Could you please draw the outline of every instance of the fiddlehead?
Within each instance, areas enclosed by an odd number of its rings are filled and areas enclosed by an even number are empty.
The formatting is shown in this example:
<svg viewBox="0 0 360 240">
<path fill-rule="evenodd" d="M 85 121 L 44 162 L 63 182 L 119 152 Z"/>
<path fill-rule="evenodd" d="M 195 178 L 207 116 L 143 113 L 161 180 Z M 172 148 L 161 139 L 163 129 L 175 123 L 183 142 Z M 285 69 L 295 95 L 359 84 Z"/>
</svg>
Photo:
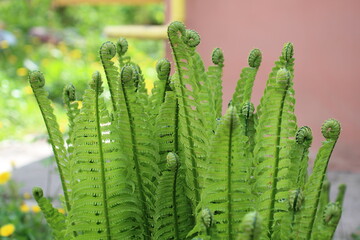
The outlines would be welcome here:
<svg viewBox="0 0 360 240">
<path fill-rule="evenodd" d="M 326 120 L 322 126 L 321 131 L 324 137 L 328 140 L 337 140 L 340 134 L 341 128 L 340 124 L 337 120 L 333 119 L 328 119 L 327 122 Z"/>
<path fill-rule="evenodd" d="M 122 57 L 127 52 L 128 48 L 128 43 L 126 39 L 122 37 L 121 38 L 120 37 L 116 43 L 116 52 L 117 52 L 119 57 Z"/>
<path fill-rule="evenodd" d="M 112 42 L 108 41 L 104 43 L 103 43 L 101 47 L 100 48 L 100 58 L 105 60 L 109 60 L 116 56 L 116 47 Z"/>
<path fill-rule="evenodd" d="M 282 56 L 288 63 L 293 57 L 294 53 L 294 49 L 293 44 L 289 42 L 290 43 L 285 43 L 282 51 Z"/>
<path fill-rule="evenodd" d="M 157 64 L 156 63 L 156 68 L 158 79 L 162 81 L 167 81 L 169 77 L 171 69 L 171 66 L 169 61 L 165 58 L 162 58 L 164 59 L 159 60 Z"/>
<path fill-rule="evenodd" d="M 188 29 L 186 29 L 185 33 L 186 34 L 182 36 L 182 38 L 185 44 L 186 44 L 190 47 L 196 47 L 200 42 L 200 36 L 196 31 Z"/>
<path fill-rule="evenodd" d="M 217 65 L 221 67 L 223 66 L 224 60 L 224 56 L 222 50 L 219 48 L 215 48 L 212 53 L 212 60 L 213 64 Z"/>
<path fill-rule="evenodd" d="M 103 86 L 102 88 L 103 81 L 102 81 L 100 73 L 97 71 L 95 71 L 92 76 L 92 81 L 90 83 L 90 87 L 94 90 L 95 90 L 98 95 L 100 95 L 103 91 Z"/>
<path fill-rule="evenodd" d="M 173 22 L 169 25 L 168 30 L 168 35 L 172 35 L 172 36 L 181 34 L 181 36 L 184 36 L 186 31 L 185 25 L 182 22 L 176 21 L 174 22 Z"/>
<path fill-rule="evenodd" d="M 118 105 L 120 101 L 118 92 L 119 87 L 118 80 L 119 75 L 117 67 L 115 67 L 113 62 L 111 60 L 116 54 L 116 47 L 113 43 L 108 41 L 108 42 L 103 43 L 101 47 L 100 48 L 100 53 L 99 51 L 101 61 L 105 72 L 106 77 L 110 92 L 112 104 L 115 112 L 118 108 Z"/>
<path fill-rule="evenodd" d="M 76 101 L 76 92 L 75 88 L 73 84 L 69 84 L 64 88 L 63 97 L 65 103 L 70 102 Z"/>
<path fill-rule="evenodd" d="M 262 54 L 260 50 L 258 49 L 253 49 L 250 53 L 248 59 L 248 63 L 250 67 L 258 69 L 260 65 L 262 60 Z"/>
<path fill-rule="evenodd" d="M 45 79 L 43 75 L 40 71 L 34 71 L 29 74 L 29 81 L 30 83 L 33 88 L 40 88 L 44 87 L 45 83 Z"/>
<path fill-rule="evenodd" d="M 336 202 L 331 202 L 325 207 L 323 216 L 323 220 L 326 225 L 333 226 L 337 226 L 338 223 L 340 219 L 342 211 L 341 206 Z"/>
<path fill-rule="evenodd" d="M 296 133 L 295 140 L 296 138 L 296 143 L 299 144 L 303 145 L 304 147 L 309 148 L 311 145 L 313 137 L 312 136 L 312 132 L 310 128 L 306 126 L 304 126 L 300 128 L 299 129 Z"/>
</svg>

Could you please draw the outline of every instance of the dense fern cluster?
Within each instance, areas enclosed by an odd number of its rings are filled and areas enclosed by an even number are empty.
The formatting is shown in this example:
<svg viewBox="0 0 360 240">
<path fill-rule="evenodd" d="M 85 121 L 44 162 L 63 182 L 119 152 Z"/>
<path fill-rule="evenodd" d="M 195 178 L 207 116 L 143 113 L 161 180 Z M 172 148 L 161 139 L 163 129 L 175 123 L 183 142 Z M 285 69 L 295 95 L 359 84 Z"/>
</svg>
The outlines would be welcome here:
<svg viewBox="0 0 360 240">
<path fill-rule="evenodd" d="M 339 195 L 335 202 L 329 202 L 329 185 L 326 179 L 326 170 L 330 156 L 340 133 L 340 123 L 333 119 L 327 120 L 321 129 L 325 139 L 317 155 L 311 176 L 307 174 L 309 148 L 313 138 L 309 127 L 298 127 L 294 113 L 295 102 L 292 79 L 294 70 L 293 45 L 289 43 L 285 44 L 280 57 L 271 72 L 260 104 L 256 109 L 251 102 L 252 87 L 262 58 L 259 48 L 252 50 L 249 56 L 249 66 L 243 69 L 235 91 L 226 113 L 222 116 L 222 105 L 221 81 L 224 59 L 222 51 L 216 47 L 212 56 L 213 65 L 206 69 L 195 47 L 200 43 L 200 36 L 179 22 L 173 22 L 167 30 L 173 52 L 175 71 L 171 76 L 170 61 L 161 59 L 156 66 L 158 77 L 151 94 L 147 93 L 141 69 L 126 54 L 128 46 L 126 40 L 122 38 L 115 44 L 107 42 L 101 46 L 100 56 L 109 90 L 111 103 L 107 105 L 102 94 L 104 90 L 101 74 L 97 71 L 93 74 L 89 89 L 84 93 L 82 109 L 78 106 L 74 86 L 68 85 L 64 91 L 64 100 L 69 119 L 69 133 L 65 144 L 44 87 L 45 81 L 41 72 L 31 72 L 29 79 L 44 118 L 57 163 L 64 192 L 65 215 L 58 213 L 44 196 L 41 188 L 34 188 L 34 195 L 53 231 L 54 239 L 118 240 L 129 239 L 215 239 L 265 240 L 270 239 L 331 239 L 340 218 L 345 187 L 341 186 Z"/>
</svg>

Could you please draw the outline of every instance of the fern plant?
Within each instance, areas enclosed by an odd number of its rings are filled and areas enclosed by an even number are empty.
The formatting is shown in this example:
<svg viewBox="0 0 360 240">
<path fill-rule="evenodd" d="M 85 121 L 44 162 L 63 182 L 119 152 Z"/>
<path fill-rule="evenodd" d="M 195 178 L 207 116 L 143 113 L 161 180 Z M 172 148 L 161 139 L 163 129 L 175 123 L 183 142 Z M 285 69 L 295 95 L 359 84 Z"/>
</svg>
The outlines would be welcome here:
<svg viewBox="0 0 360 240">
<path fill-rule="evenodd" d="M 173 22 L 167 30 L 173 52 L 175 71 L 171 76 L 171 63 L 165 59 L 160 60 L 156 67 L 158 77 L 151 94 L 147 93 L 141 69 L 126 53 L 128 48 L 127 41 L 121 37 L 116 44 L 105 42 L 100 49 L 100 56 L 110 94 L 109 105 L 102 94 L 104 90 L 101 73 L 95 72 L 83 97 L 83 106 L 79 110 L 74 85 L 65 86 L 64 101 L 69 119 L 69 133 L 65 143 L 44 88 L 44 76 L 38 71 L 30 73 L 29 79 L 46 125 L 57 163 L 64 192 L 65 215 L 59 214 L 39 188 L 34 188 L 33 193 L 53 231 L 54 239 L 118 240 L 127 239 L 176 239 L 228 239 L 253 240 L 284 239 L 331 240 L 340 218 L 345 187 L 341 185 L 338 197 L 334 203 L 329 201 L 329 185 L 326 179 L 326 171 L 330 157 L 340 133 L 340 123 L 333 119 L 326 120 L 321 130 L 325 139 L 317 155 L 311 175 L 308 175 L 309 148 L 312 141 L 312 134 L 309 127 L 298 127 L 294 113 L 295 103 L 293 84 L 294 69 L 293 44 L 286 43 L 279 58 L 271 72 L 260 104 L 256 109 L 251 102 L 252 87 L 262 59 L 261 51 L 257 49 L 251 50 L 248 61 L 249 65 L 243 69 L 228 109 L 222 117 L 222 103 L 221 82 L 224 59 L 222 51 L 217 47 L 212 54 L 213 65 L 206 69 L 195 47 L 200 43 L 200 36 L 179 22 Z"/>
</svg>

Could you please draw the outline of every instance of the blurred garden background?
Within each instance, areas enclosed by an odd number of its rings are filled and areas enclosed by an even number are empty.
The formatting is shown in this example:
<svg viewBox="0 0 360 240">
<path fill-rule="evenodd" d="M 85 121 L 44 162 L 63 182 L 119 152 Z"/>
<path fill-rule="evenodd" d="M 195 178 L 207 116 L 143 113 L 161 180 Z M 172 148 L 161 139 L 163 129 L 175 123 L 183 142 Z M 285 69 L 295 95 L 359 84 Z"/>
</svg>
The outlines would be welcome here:
<svg viewBox="0 0 360 240">
<path fill-rule="evenodd" d="M 308 3 L 298 0 L 293 1 L 277 0 L 270 1 L 202 0 L 175 1 L 171 0 L 118 0 L 119 4 L 105 4 L 111 0 L 75 0 L 102 4 L 59 5 L 53 4 L 64 0 L 0 0 L 0 231 L 0 239 L 37 240 L 50 239 L 50 233 L 30 193 L 33 186 L 42 186 L 47 196 L 57 199 L 61 191 L 51 149 L 47 143 L 47 133 L 37 105 L 27 79 L 28 71 L 41 70 L 46 77 L 46 87 L 54 104 L 61 130 L 66 134 L 68 124 L 62 101 L 63 86 L 72 82 L 76 87 L 80 106 L 81 96 L 95 70 L 103 72 L 98 54 L 99 48 L 103 42 L 117 39 L 104 34 L 107 26 L 137 25 L 142 26 L 162 26 L 174 18 L 173 14 L 182 14 L 181 6 L 171 9 L 173 3 L 186 1 L 185 22 L 188 27 L 198 31 L 202 39 L 198 49 L 206 64 L 210 65 L 212 48 L 221 47 L 225 54 L 224 83 L 224 108 L 230 99 L 241 69 L 247 65 L 247 56 L 252 47 L 260 48 L 263 53 L 263 60 L 254 89 L 254 103 L 258 104 L 269 72 L 280 53 L 283 43 L 290 41 L 295 44 L 295 87 L 297 103 L 296 111 L 299 125 L 308 125 L 313 129 L 314 139 L 311 155 L 313 160 L 322 140 L 320 129 L 322 122 L 332 116 L 341 121 L 343 130 L 331 161 L 329 178 L 332 183 L 332 195 L 336 194 L 338 185 L 345 182 L 348 186 L 344 206 L 344 214 L 338 228 L 336 239 L 360 239 L 356 232 L 360 222 L 359 186 L 360 182 L 360 141 L 358 137 L 360 130 L 358 104 L 360 100 L 358 92 L 360 72 L 358 57 L 360 53 L 360 2 L 356 0 L 324 0 Z M 167 33 L 162 31 L 158 40 L 143 38 L 128 38 L 129 46 L 128 55 L 141 67 L 149 90 L 156 77 L 155 62 L 164 56 L 171 57 L 167 41 L 160 38 Z M 58 201 L 59 212 L 64 211 Z"/>
</svg>

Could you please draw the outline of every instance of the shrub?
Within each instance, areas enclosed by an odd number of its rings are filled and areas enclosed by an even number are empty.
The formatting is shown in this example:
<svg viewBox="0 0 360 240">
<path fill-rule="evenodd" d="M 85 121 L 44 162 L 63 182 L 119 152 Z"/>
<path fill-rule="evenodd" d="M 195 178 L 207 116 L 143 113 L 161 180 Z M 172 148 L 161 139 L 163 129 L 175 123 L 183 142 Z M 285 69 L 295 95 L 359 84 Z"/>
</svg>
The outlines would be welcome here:
<svg viewBox="0 0 360 240">
<path fill-rule="evenodd" d="M 280 57 L 269 76 L 262 99 L 256 110 L 250 101 L 253 83 L 262 59 L 261 50 L 253 49 L 249 56 L 249 66 L 243 69 L 235 91 L 226 113 L 222 116 L 221 80 L 224 58 L 221 49 L 215 49 L 212 56 L 213 65 L 206 70 L 196 48 L 201 39 L 195 31 L 186 29 L 181 22 L 173 22 L 167 30 L 174 57 L 175 73 L 170 77 L 170 62 L 163 58 L 156 66 L 158 77 L 151 95 L 147 94 L 140 68 L 126 54 L 128 46 L 126 40 L 121 38 L 116 45 L 108 41 L 101 46 L 100 55 L 111 97 L 109 110 L 102 94 L 104 90 L 100 72 L 95 72 L 83 98 L 83 106 L 79 110 L 74 86 L 68 85 L 64 91 L 64 101 L 69 115 L 69 135 L 66 148 L 44 87 L 44 76 L 39 72 L 31 72 L 29 79 L 44 119 L 54 151 L 64 192 L 64 203 L 68 212 L 65 216 L 54 210 L 40 188 L 34 188 L 34 195 L 53 230 L 55 239 L 304 239 L 331 239 L 340 218 L 342 201 L 345 189 L 342 185 L 337 202 L 329 202 L 326 170 L 330 156 L 340 133 L 340 123 L 332 118 L 323 123 L 322 132 L 325 139 L 316 158 L 312 173 L 308 176 L 308 150 L 312 141 L 311 129 L 305 126 L 298 128 L 294 111 L 295 103 L 292 79 L 294 63 L 292 43 L 285 44 Z M 117 55 L 118 61 L 116 65 L 112 59 Z"/>
</svg>

